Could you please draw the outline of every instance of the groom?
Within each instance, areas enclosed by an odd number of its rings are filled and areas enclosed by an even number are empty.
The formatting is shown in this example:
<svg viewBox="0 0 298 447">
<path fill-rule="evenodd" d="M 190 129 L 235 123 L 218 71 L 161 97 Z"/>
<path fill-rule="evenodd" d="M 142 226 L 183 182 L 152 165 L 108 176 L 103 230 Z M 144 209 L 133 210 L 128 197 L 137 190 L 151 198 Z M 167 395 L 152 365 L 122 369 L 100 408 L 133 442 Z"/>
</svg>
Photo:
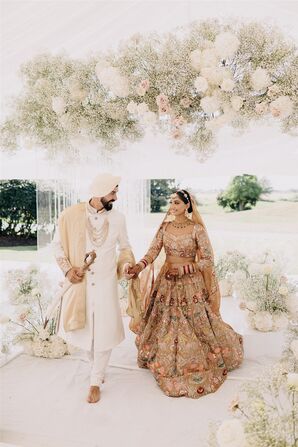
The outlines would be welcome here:
<svg viewBox="0 0 298 447">
<path fill-rule="evenodd" d="M 118 279 L 123 275 L 128 278 L 132 277 L 128 273 L 129 266 L 135 263 L 133 255 L 127 234 L 125 218 L 123 214 L 113 208 L 113 203 L 117 200 L 118 186 L 121 178 L 110 174 L 99 174 L 93 181 L 90 187 L 90 199 L 85 203 L 80 203 L 66 208 L 60 215 L 56 232 L 53 241 L 55 258 L 62 271 L 69 281 L 73 284 L 63 297 L 59 330 L 58 334 L 70 344 L 90 352 L 91 364 L 90 387 L 87 399 L 89 403 L 99 402 L 100 396 L 100 387 L 104 380 L 104 375 L 113 348 L 124 339 L 124 331 L 118 297 Z M 81 270 L 86 252 L 96 251 L 96 259 L 84 275 Z M 117 264 L 116 253 L 117 245 L 120 253 Z"/>
</svg>

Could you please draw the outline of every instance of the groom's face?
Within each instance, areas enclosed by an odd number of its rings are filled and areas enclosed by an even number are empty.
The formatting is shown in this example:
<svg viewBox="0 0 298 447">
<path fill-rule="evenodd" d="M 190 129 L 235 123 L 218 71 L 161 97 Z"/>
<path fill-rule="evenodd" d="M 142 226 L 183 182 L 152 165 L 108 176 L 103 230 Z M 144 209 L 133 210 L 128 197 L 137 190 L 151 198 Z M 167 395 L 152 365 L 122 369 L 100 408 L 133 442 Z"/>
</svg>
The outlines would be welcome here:
<svg viewBox="0 0 298 447">
<path fill-rule="evenodd" d="M 112 191 L 107 195 L 101 198 L 101 202 L 104 208 L 109 211 L 110 210 L 111 210 L 113 206 L 113 201 L 114 203 L 117 199 L 118 188 L 118 184 L 114 189 L 113 191 Z"/>
</svg>

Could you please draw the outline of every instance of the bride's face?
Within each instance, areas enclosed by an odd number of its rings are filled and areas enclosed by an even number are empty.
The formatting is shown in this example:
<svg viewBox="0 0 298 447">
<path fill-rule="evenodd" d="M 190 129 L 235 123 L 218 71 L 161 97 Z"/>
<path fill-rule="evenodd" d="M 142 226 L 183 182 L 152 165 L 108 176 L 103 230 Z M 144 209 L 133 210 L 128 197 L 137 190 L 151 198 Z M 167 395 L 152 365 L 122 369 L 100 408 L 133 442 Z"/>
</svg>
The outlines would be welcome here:
<svg viewBox="0 0 298 447">
<path fill-rule="evenodd" d="M 169 211 L 171 215 L 178 216 L 184 214 L 186 209 L 187 209 L 188 205 L 184 204 L 184 203 L 176 194 L 173 198 L 172 196 L 169 203 Z"/>
</svg>

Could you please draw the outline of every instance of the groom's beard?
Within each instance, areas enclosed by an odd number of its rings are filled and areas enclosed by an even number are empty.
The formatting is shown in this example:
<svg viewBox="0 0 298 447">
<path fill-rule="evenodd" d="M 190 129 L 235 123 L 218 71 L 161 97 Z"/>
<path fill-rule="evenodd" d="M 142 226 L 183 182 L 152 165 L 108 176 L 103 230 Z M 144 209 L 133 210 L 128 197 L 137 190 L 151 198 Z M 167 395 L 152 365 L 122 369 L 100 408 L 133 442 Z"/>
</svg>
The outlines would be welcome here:
<svg viewBox="0 0 298 447">
<path fill-rule="evenodd" d="M 101 200 L 101 201 L 105 210 L 109 211 L 113 208 L 113 204 L 114 200 L 107 201 L 104 199 Z"/>
</svg>

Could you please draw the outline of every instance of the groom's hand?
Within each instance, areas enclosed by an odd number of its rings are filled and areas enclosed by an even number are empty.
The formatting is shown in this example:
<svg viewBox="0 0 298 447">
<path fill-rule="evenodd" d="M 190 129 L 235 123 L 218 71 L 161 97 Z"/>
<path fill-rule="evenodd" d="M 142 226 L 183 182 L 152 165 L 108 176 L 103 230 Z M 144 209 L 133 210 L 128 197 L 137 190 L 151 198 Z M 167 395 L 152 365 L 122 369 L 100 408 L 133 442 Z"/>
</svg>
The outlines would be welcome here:
<svg viewBox="0 0 298 447">
<path fill-rule="evenodd" d="M 129 280 L 132 279 L 133 275 L 132 276 L 129 272 L 132 267 L 132 265 L 128 263 L 124 265 L 123 270 L 123 274 L 125 278 L 125 279 Z"/>
<path fill-rule="evenodd" d="M 67 273 L 66 276 L 69 281 L 74 284 L 76 284 L 82 281 L 84 277 L 84 273 L 83 273 L 81 268 L 76 267 L 72 267 Z"/>
</svg>

